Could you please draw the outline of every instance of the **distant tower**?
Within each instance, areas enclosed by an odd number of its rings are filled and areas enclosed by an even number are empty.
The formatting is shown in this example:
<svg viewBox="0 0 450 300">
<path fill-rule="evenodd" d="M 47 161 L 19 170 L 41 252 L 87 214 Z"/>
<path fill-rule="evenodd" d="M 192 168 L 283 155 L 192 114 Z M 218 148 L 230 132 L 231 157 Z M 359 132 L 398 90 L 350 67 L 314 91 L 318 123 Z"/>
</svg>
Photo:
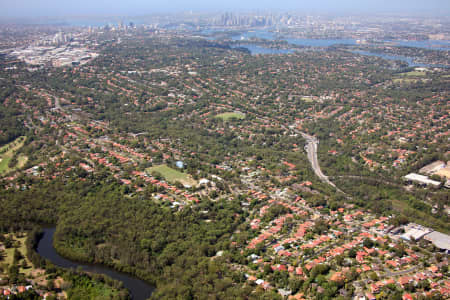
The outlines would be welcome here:
<svg viewBox="0 0 450 300">
<path fill-rule="evenodd" d="M 65 41 L 65 36 L 62 32 L 58 32 L 57 35 L 56 33 L 53 39 L 53 43 L 55 44 L 59 44 L 57 45 L 64 43 Z"/>
</svg>

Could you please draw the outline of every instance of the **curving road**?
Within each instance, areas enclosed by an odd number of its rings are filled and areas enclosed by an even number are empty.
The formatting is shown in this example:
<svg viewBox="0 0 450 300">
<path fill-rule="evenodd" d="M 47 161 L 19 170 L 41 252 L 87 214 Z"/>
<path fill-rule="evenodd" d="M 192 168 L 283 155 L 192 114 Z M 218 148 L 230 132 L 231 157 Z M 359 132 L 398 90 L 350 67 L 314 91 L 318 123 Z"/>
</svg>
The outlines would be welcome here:
<svg viewBox="0 0 450 300">
<path fill-rule="evenodd" d="M 318 139 L 312 136 L 302 132 L 301 133 L 303 137 L 307 142 L 306 146 L 305 144 L 305 149 L 307 153 L 308 159 L 311 163 L 313 169 L 316 175 L 323 181 L 332 186 L 336 188 L 335 184 L 331 182 L 325 174 L 321 171 L 317 156 L 318 143 L 319 143 Z"/>
<path fill-rule="evenodd" d="M 318 143 L 319 143 L 318 139 L 313 136 L 307 134 L 303 132 L 298 131 L 307 142 L 306 146 L 305 144 L 305 149 L 307 153 L 308 160 L 310 161 L 312 168 L 316 175 L 324 182 L 332 186 L 338 191 L 344 194 L 345 194 L 343 191 L 336 187 L 334 183 L 330 181 L 328 177 L 321 171 L 317 156 Z"/>
<path fill-rule="evenodd" d="M 420 266 L 415 266 L 406 270 L 395 272 L 391 272 L 389 269 L 385 268 L 384 269 L 386 273 L 386 276 L 389 277 L 400 276 L 405 275 L 412 272 L 416 271 L 419 267 Z"/>
</svg>

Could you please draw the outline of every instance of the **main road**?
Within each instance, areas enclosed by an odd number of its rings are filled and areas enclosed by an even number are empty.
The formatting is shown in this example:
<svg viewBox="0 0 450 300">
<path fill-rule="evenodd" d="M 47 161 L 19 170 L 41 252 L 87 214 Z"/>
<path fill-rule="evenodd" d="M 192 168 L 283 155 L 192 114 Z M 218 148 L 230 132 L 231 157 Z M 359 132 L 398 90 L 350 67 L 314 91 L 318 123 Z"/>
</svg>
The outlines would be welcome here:
<svg viewBox="0 0 450 300">
<path fill-rule="evenodd" d="M 319 143 L 318 139 L 313 136 L 306 134 L 307 133 L 300 132 L 303 137 L 307 142 L 306 146 L 305 144 L 305 149 L 307 153 L 308 160 L 309 160 L 316 175 L 324 182 L 336 188 L 335 184 L 329 180 L 329 178 L 321 171 L 317 156 L 318 144 Z"/>
<path fill-rule="evenodd" d="M 298 131 L 296 131 L 302 135 L 302 136 L 306 141 L 305 149 L 307 153 L 308 160 L 310 161 L 312 168 L 316 175 L 324 182 L 330 185 L 336 189 L 338 191 L 344 194 L 346 194 L 341 190 L 332 182 L 329 179 L 322 171 L 319 164 L 317 156 L 317 152 L 318 148 L 319 140 L 313 136 L 307 134 L 303 132 Z"/>
</svg>

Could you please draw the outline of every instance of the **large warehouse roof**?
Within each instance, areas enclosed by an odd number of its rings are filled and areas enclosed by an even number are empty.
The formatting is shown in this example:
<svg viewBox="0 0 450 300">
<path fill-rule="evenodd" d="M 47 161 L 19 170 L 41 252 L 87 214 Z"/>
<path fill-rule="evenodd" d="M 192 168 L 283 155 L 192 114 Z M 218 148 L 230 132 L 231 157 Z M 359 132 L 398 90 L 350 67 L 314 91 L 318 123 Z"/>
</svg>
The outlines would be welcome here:
<svg viewBox="0 0 450 300">
<path fill-rule="evenodd" d="M 446 234 L 441 233 L 436 231 L 433 232 L 428 234 L 423 238 L 425 239 L 432 242 L 437 248 L 444 250 L 450 251 L 450 236 Z"/>
</svg>

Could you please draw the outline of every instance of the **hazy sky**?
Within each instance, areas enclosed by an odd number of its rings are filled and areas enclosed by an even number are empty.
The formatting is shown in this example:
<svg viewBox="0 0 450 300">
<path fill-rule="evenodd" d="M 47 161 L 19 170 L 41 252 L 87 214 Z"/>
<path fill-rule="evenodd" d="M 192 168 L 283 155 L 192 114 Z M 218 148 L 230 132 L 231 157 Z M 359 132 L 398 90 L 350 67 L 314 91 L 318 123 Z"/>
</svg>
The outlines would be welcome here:
<svg viewBox="0 0 450 300">
<path fill-rule="evenodd" d="M 219 0 L 165 0 L 161 1 L 149 0 L 0 0 L 0 16 L 4 18 L 53 16 L 96 15 L 142 15 L 154 13 L 185 11 L 191 10 L 204 12 L 211 11 L 220 11 L 257 10 L 274 9 L 282 11 L 292 10 L 316 13 L 406 13 L 421 13 L 445 15 L 450 15 L 450 0 L 307 0 Z"/>
</svg>

